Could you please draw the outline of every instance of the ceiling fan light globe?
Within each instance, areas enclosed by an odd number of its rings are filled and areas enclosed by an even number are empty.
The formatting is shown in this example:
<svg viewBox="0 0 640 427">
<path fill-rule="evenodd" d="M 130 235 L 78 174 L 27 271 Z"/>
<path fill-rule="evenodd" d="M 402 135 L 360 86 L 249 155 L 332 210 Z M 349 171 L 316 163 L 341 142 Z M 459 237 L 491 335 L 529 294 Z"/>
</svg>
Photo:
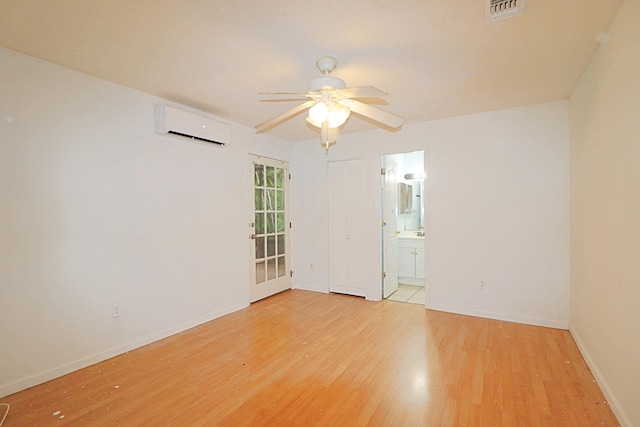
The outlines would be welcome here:
<svg viewBox="0 0 640 427">
<path fill-rule="evenodd" d="M 333 103 L 332 104 L 328 114 L 329 122 L 329 127 L 334 128 L 338 127 L 344 124 L 350 115 L 350 108 L 344 103 L 338 101 Z"/>
<path fill-rule="evenodd" d="M 309 110 L 308 116 L 315 122 L 319 123 L 323 123 L 327 118 L 329 113 L 329 109 L 324 102 L 319 102 L 312 106 Z"/>
</svg>

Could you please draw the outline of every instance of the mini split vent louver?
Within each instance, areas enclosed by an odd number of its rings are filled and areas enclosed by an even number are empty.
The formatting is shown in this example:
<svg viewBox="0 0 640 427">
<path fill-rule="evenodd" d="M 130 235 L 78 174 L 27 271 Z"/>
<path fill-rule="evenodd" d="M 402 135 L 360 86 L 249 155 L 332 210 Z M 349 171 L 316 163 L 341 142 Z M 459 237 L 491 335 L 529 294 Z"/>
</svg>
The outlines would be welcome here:
<svg viewBox="0 0 640 427">
<path fill-rule="evenodd" d="M 486 0 L 486 14 L 488 22 L 493 22 L 516 16 L 522 13 L 524 9 L 524 0 Z"/>
<path fill-rule="evenodd" d="M 156 108 L 156 133 L 162 135 L 170 136 L 197 142 L 204 142 L 223 147 L 229 144 L 231 139 L 231 134 L 230 125 L 207 117 L 203 114 L 198 114 L 164 105 L 158 105 Z"/>
</svg>

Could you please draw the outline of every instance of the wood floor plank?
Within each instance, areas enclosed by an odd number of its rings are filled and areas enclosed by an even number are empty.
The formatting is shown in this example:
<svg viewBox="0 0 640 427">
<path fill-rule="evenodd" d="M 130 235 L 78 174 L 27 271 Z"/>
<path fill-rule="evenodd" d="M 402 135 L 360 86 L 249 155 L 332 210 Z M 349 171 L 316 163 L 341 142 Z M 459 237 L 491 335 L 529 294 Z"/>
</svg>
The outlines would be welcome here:
<svg viewBox="0 0 640 427">
<path fill-rule="evenodd" d="M 152 344 L 1 399 L 12 406 L 4 426 L 139 426 L 418 426 L 615 426 L 619 425 L 567 331 L 510 323 L 427 310 L 423 306 L 387 301 L 372 303 L 361 298 L 294 290 L 257 302 L 248 308 Z"/>
</svg>

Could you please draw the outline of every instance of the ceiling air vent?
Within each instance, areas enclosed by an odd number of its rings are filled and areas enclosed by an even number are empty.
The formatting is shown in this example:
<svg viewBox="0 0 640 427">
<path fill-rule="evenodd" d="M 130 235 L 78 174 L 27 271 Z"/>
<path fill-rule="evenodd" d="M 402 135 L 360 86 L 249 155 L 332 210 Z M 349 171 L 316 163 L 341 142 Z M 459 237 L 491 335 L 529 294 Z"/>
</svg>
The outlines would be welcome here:
<svg viewBox="0 0 640 427">
<path fill-rule="evenodd" d="M 493 22 L 516 16 L 522 13 L 524 9 L 524 0 L 486 0 L 486 14 L 488 22 Z"/>
</svg>

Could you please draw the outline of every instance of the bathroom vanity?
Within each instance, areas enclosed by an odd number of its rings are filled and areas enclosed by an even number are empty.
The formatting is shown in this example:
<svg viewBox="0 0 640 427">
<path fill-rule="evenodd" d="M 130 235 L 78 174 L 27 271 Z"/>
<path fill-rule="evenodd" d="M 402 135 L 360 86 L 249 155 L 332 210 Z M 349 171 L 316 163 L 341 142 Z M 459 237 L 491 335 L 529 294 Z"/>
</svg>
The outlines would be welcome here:
<svg viewBox="0 0 640 427">
<path fill-rule="evenodd" d="M 424 236 L 418 236 L 414 233 L 404 233 L 398 236 L 398 275 L 400 283 L 422 286 L 424 286 L 425 270 Z"/>
</svg>

